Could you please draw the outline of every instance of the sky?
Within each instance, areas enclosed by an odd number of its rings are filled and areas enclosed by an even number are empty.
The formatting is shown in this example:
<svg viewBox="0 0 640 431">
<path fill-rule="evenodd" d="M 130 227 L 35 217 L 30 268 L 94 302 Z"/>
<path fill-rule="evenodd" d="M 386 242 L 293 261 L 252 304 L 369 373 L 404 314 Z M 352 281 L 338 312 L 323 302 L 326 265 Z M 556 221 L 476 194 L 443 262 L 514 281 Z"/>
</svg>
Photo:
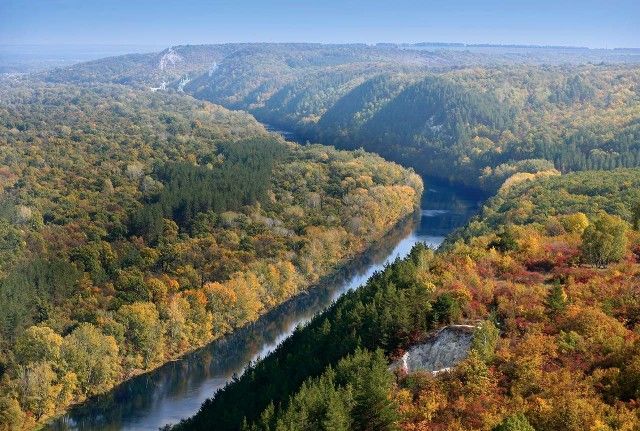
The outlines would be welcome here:
<svg viewBox="0 0 640 431">
<path fill-rule="evenodd" d="M 324 0 L 320 1 L 266 0 L 181 0 L 0 0 L 0 45 L 44 44 L 50 45 L 69 44 L 144 45 L 162 46 L 230 42 L 313 42 L 334 43 L 357 42 L 367 43 L 386 42 L 444 42 L 586 46 L 593 48 L 640 47 L 640 0 L 567 0 L 510 0 L 381 1 L 375 0 Z"/>
</svg>

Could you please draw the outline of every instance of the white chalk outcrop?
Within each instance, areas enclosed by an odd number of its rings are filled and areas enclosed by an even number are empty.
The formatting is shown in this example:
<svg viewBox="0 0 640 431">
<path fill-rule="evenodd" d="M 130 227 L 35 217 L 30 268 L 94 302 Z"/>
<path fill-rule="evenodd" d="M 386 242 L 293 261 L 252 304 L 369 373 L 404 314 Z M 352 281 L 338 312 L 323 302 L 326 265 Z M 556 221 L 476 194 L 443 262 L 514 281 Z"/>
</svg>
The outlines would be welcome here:
<svg viewBox="0 0 640 431">
<path fill-rule="evenodd" d="M 392 364 L 390 368 L 394 370 L 400 369 L 408 373 L 419 371 L 426 371 L 436 373 L 448 370 L 467 357 L 469 351 L 472 345 L 474 332 L 477 326 L 471 325 L 451 325 L 441 329 L 428 338 L 425 342 L 412 347 L 399 359 Z"/>
<path fill-rule="evenodd" d="M 184 61 L 183 57 L 174 51 L 173 48 L 169 48 L 162 56 L 160 59 L 158 67 L 159 67 L 159 70 L 163 71 L 171 66 L 175 66 L 179 63 Z"/>
</svg>

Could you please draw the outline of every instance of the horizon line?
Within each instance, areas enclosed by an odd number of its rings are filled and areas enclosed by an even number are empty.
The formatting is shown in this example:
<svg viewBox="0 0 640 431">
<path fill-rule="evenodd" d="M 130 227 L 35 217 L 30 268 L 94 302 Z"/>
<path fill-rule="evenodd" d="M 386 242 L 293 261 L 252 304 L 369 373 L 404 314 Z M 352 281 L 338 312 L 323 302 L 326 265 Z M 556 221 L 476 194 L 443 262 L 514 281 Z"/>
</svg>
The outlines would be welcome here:
<svg viewBox="0 0 640 431">
<path fill-rule="evenodd" d="M 100 43 L 72 43 L 68 42 L 60 43 L 6 43 L 0 42 L 0 46 L 9 47 L 107 47 L 156 47 L 197 46 L 239 44 L 304 44 L 327 45 L 353 45 L 370 46 L 374 47 L 379 45 L 404 46 L 458 47 L 481 48 L 485 47 L 508 48 L 554 49 L 607 50 L 638 50 L 640 47 L 623 46 L 617 47 L 596 47 L 573 45 L 560 45 L 517 43 L 449 42 L 422 41 L 420 42 L 387 42 L 383 41 L 373 42 L 357 42 L 353 41 L 335 42 L 299 41 L 226 41 L 224 42 L 181 42 L 165 44 L 145 43 L 112 43 L 108 42 Z"/>
</svg>

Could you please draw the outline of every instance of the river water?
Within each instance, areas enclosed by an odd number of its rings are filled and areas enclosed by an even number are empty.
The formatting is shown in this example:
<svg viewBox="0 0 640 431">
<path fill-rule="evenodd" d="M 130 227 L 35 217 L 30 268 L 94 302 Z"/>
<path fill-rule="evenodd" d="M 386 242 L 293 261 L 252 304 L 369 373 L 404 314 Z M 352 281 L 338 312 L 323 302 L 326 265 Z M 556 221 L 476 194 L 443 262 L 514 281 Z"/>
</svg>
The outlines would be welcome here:
<svg viewBox="0 0 640 431">
<path fill-rule="evenodd" d="M 315 288 L 277 307 L 254 323 L 158 369 L 125 382 L 106 394 L 89 400 L 48 425 L 48 430 L 154 430 L 196 413 L 203 402 L 243 370 L 247 364 L 269 354 L 300 325 L 308 321 L 343 294 L 364 284 L 371 275 L 396 259 L 406 256 L 417 242 L 423 242 L 433 247 L 439 246 L 448 232 L 464 224 L 479 208 L 484 196 L 471 191 L 433 183 L 425 179 L 425 193 L 422 200 L 422 208 L 416 216 L 402 223 L 374 245 L 368 251 Z"/>
</svg>

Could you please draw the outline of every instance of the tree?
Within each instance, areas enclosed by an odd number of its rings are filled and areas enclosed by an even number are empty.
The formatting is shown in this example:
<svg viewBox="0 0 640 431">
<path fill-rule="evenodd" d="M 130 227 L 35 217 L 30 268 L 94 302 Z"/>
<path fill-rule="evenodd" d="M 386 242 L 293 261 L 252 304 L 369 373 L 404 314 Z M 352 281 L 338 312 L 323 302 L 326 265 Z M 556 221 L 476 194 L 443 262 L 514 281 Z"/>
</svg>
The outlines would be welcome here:
<svg viewBox="0 0 640 431">
<path fill-rule="evenodd" d="M 142 271 L 137 268 L 131 268 L 133 269 L 120 270 L 115 283 L 115 287 L 117 291 L 117 298 L 124 303 L 132 303 L 138 301 L 147 301 L 152 299 L 152 293 L 147 285 L 146 285 Z"/>
<path fill-rule="evenodd" d="M 489 245 L 489 247 L 493 247 L 502 252 L 516 251 L 518 248 L 517 238 L 514 232 L 512 227 L 508 226 L 501 229 L 496 240 L 492 241 Z"/>
<path fill-rule="evenodd" d="M 62 388 L 60 385 L 56 385 L 57 374 L 52 370 L 51 364 L 47 362 L 39 362 L 30 364 L 22 368 L 19 373 L 19 386 L 20 404 L 35 415 L 37 419 L 47 416 L 54 412 L 56 405 L 56 400 Z"/>
<path fill-rule="evenodd" d="M 572 214 L 566 215 L 560 217 L 560 222 L 563 226 L 566 231 L 570 233 L 576 233 L 581 235 L 588 226 L 589 225 L 589 221 L 586 215 L 581 212 Z"/>
<path fill-rule="evenodd" d="M 530 424 L 525 415 L 521 413 L 519 413 L 507 417 L 497 426 L 492 431 L 536 431 Z"/>
<path fill-rule="evenodd" d="M 17 340 L 14 349 L 17 361 L 23 365 L 40 362 L 46 362 L 59 363 L 61 347 L 63 340 L 61 336 L 48 327 L 44 326 L 32 326 L 25 330 Z"/>
<path fill-rule="evenodd" d="M 340 392 L 336 391 L 332 391 L 328 396 L 328 400 L 326 402 L 326 408 L 325 417 L 322 423 L 323 429 L 327 431 L 349 431 L 351 428 L 350 407 L 346 399 L 345 401 L 346 396 Z"/>
<path fill-rule="evenodd" d="M 432 306 L 433 312 L 433 320 L 442 323 L 452 323 L 462 318 L 463 298 L 453 292 L 447 292 L 438 296 Z"/>
<path fill-rule="evenodd" d="M 552 313 L 556 313 L 560 312 L 564 310 L 567 304 L 567 295 L 562 285 L 556 282 L 551 288 L 548 295 L 547 299 L 546 304 L 550 309 Z"/>
<path fill-rule="evenodd" d="M 120 360 L 118 347 L 114 337 L 102 334 L 99 329 L 89 323 L 82 323 L 72 333 L 65 337 L 62 346 L 62 357 L 65 367 L 76 375 L 81 389 L 84 393 L 91 396 L 108 390 L 117 382 L 120 375 Z"/>
<path fill-rule="evenodd" d="M 10 268 L 20 254 L 22 249 L 25 245 L 25 243 L 18 228 L 8 221 L 0 219 L 0 274 L 1 276 L 4 270 Z"/>
<path fill-rule="evenodd" d="M 627 247 L 627 239 L 626 237 L 627 225 L 620 217 L 601 212 L 592 223 L 583 231 L 582 240 L 581 254 L 584 261 L 588 263 L 603 267 L 608 264 L 620 261 L 625 255 Z"/>
<path fill-rule="evenodd" d="M 487 320 L 482 323 L 474 332 L 472 347 L 478 354 L 481 359 L 486 363 L 488 363 L 492 361 L 495 355 L 496 346 L 500 336 L 500 333 L 497 327 L 491 321 Z"/>
<path fill-rule="evenodd" d="M 373 353 L 362 351 L 356 351 L 353 356 L 341 361 L 338 365 L 338 377 L 342 374 L 342 378 L 354 386 L 354 405 L 352 410 L 353 430 L 375 430 L 384 431 L 397 429 L 396 423 L 398 419 L 397 406 L 390 397 L 390 393 L 394 375 L 388 372 L 386 359 L 380 349 Z"/>
<path fill-rule="evenodd" d="M 632 221 L 633 223 L 634 229 L 639 230 L 640 230 L 640 202 L 637 202 L 634 206 L 632 211 L 633 217 Z"/>
<path fill-rule="evenodd" d="M 23 424 L 25 420 L 25 413 L 21 410 L 20 405 L 16 399 L 7 395 L 0 396 L 0 431 L 8 431 L 19 430 L 23 428 Z"/>
<path fill-rule="evenodd" d="M 238 323 L 236 310 L 238 298 L 236 292 L 228 286 L 228 283 L 223 284 L 214 282 L 205 284 L 203 290 L 207 298 L 207 309 L 213 316 L 213 321 L 212 330 L 214 335 L 221 335 L 227 332 Z"/>
<path fill-rule="evenodd" d="M 162 355 L 164 346 L 163 331 L 159 318 L 159 314 L 154 304 L 146 302 L 136 302 L 136 303 L 124 305 L 118 310 L 118 320 L 124 325 L 127 351 L 127 358 L 133 366 L 140 367 L 148 367 Z"/>
</svg>

